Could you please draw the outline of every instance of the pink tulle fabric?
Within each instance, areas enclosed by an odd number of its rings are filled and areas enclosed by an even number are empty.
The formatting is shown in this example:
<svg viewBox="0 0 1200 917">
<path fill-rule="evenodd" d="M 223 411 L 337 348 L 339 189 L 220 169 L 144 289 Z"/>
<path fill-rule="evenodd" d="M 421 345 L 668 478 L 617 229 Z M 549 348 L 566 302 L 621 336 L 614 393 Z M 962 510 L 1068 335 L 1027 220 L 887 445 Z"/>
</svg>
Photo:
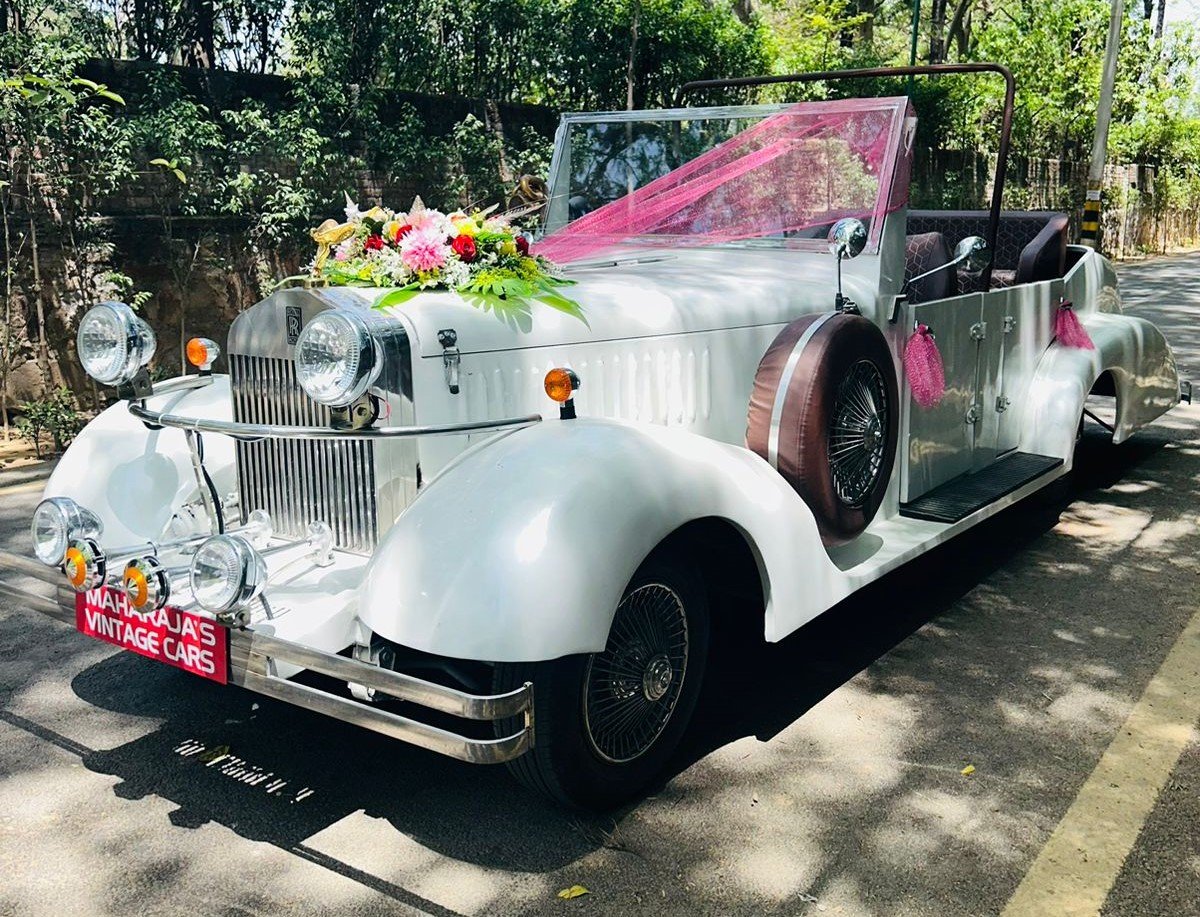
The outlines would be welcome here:
<svg viewBox="0 0 1200 917">
<path fill-rule="evenodd" d="M 1065 347 L 1088 350 L 1094 350 L 1094 344 L 1075 312 L 1071 302 L 1063 300 L 1056 311 L 1054 332 L 1056 340 Z"/>
<path fill-rule="evenodd" d="M 943 361 L 932 332 L 928 325 L 919 324 L 907 343 L 904 354 L 904 366 L 914 401 L 922 408 L 931 408 L 940 403 L 945 393 L 945 385 Z"/>
<path fill-rule="evenodd" d="M 876 218 L 907 203 L 909 152 L 906 148 L 904 124 L 909 108 L 906 98 L 801 103 L 765 119 L 665 175 L 585 215 L 542 239 L 532 250 L 559 264 L 583 259 L 635 238 L 639 244 L 698 245 L 793 234 L 830 223 L 842 217 Z M 877 233 L 880 219 L 871 228 Z"/>
</svg>

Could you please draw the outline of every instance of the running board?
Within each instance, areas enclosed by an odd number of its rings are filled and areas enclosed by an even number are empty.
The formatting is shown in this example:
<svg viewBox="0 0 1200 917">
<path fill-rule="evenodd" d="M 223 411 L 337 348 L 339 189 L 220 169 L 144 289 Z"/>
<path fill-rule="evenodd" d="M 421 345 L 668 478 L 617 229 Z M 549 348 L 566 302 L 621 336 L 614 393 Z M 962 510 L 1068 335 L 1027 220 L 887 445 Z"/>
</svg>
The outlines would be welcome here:
<svg viewBox="0 0 1200 917">
<path fill-rule="evenodd" d="M 1064 464 L 1061 458 L 1018 452 L 1003 457 L 983 470 L 963 476 L 941 485 L 913 501 L 900 506 L 900 515 L 905 517 L 952 524 Z"/>
</svg>

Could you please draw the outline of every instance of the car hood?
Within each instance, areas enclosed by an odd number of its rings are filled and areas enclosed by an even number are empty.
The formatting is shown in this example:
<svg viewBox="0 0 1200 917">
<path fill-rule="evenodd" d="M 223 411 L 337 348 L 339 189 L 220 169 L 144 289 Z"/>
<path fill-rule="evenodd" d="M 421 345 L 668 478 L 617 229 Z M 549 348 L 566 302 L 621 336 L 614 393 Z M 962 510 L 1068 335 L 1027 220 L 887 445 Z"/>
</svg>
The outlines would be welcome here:
<svg viewBox="0 0 1200 917">
<path fill-rule="evenodd" d="M 565 275 L 575 283 L 560 290 L 581 305 L 585 322 L 538 302 L 517 304 L 499 310 L 478 308 L 452 292 L 425 292 L 382 311 L 404 323 L 413 339 L 413 351 L 427 357 L 443 354 L 438 332 L 454 328 L 461 353 L 477 353 L 705 331 L 766 324 L 782 324 L 802 314 L 832 309 L 836 287 L 835 261 L 826 253 L 727 248 L 715 249 L 626 251 L 582 265 L 572 265 Z M 863 306 L 874 299 L 872 278 L 847 274 L 846 292 Z M 375 302 L 386 290 L 355 290 L 367 306 Z"/>
</svg>

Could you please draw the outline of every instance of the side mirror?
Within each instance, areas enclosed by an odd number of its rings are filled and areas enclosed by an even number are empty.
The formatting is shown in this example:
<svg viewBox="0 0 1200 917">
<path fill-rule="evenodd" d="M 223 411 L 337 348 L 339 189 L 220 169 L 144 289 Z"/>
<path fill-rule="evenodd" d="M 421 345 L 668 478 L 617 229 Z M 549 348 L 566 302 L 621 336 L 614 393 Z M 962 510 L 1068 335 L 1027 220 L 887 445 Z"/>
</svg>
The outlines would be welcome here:
<svg viewBox="0 0 1200 917">
<path fill-rule="evenodd" d="M 867 230 L 863 223 L 855 218 L 844 218 L 837 221 L 832 227 L 828 235 L 829 251 L 839 259 L 857 257 L 865 248 L 867 241 Z"/>
<path fill-rule="evenodd" d="M 955 249 L 953 264 L 961 264 L 969 273 L 980 273 L 992 262 L 992 254 L 985 240 L 978 236 L 967 236 L 958 242 Z"/>
<path fill-rule="evenodd" d="M 954 257 L 949 261 L 930 270 L 909 279 L 904 285 L 906 290 L 915 283 L 941 271 L 957 267 L 961 264 L 969 273 L 976 274 L 981 272 L 992 262 L 992 253 L 984 239 L 978 236 L 968 236 L 959 241 L 955 246 Z"/>
<path fill-rule="evenodd" d="M 855 218 L 843 218 L 834 223 L 828 235 L 830 252 L 836 257 L 837 271 L 837 290 L 835 298 L 835 311 L 858 313 L 858 308 L 856 304 L 843 295 L 842 287 L 841 264 L 843 259 L 856 257 L 864 250 L 867 240 L 867 232 L 863 223 Z"/>
</svg>

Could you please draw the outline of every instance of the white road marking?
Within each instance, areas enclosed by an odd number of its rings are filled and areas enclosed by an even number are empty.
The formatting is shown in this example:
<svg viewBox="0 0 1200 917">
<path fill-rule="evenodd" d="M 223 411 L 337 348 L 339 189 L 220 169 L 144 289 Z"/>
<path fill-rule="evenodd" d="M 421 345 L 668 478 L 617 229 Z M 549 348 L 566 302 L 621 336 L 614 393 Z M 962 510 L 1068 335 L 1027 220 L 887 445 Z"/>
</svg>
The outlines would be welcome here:
<svg viewBox="0 0 1200 917">
<path fill-rule="evenodd" d="M 1200 612 L 1195 613 L 1188 624 L 1005 907 L 1001 917 L 1080 917 L 1098 914 L 1142 828 L 1185 747 L 1195 739 L 1194 725 L 1200 717 Z"/>
</svg>

